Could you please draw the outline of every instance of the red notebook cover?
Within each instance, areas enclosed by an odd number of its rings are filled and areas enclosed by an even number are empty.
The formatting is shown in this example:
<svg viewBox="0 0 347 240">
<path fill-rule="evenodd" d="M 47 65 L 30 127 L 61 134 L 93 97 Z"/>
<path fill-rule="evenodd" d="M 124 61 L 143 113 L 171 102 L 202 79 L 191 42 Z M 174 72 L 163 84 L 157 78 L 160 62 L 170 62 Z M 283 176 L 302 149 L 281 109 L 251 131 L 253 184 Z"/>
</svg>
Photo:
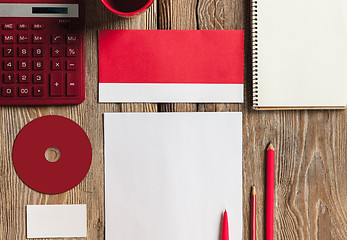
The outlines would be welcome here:
<svg viewBox="0 0 347 240">
<path fill-rule="evenodd" d="M 99 102 L 243 102 L 244 31 L 240 30 L 99 30 Z"/>
</svg>

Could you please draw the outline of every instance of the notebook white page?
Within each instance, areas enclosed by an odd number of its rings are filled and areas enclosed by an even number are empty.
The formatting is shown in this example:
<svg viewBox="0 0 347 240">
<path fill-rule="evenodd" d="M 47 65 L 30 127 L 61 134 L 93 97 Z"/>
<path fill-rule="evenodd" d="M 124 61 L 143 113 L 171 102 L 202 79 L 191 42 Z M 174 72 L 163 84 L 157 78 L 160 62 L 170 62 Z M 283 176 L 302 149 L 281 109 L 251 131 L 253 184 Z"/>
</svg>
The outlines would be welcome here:
<svg viewBox="0 0 347 240">
<path fill-rule="evenodd" d="M 259 90 L 258 101 L 259 107 L 342 107 L 347 106 L 347 0 L 341 0 L 266 0 L 258 0 L 257 4 L 258 14 L 257 18 L 258 36 L 258 84 Z"/>
<path fill-rule="evenodd" d="M 112 114 L 106 113 L 104 117 L 105 157 L 105 203 L 106 225 L 106 240 L 120 239 L 125 240 L 190 240 L 194 239 L 205 240 L 219 240 L 222 216 L 223 210 L 228 209 L 229 220 L 230 240 L 242 240 L 242 113 L 166 113 L 154 114 L 144 113 L 120 114 L 116 113 Z"/>
</svg>

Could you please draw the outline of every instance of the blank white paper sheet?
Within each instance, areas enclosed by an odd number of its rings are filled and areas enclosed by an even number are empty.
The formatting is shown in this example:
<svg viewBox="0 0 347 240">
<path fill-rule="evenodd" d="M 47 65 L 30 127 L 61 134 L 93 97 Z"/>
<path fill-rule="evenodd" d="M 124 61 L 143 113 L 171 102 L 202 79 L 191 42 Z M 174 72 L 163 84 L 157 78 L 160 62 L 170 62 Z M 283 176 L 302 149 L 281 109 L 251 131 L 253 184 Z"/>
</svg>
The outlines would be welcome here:
<svg viewBox="0 0 347 240">
<path fill-rule="evenodd" d="M 27 213 L 27 238 L 62 238 L 85 237 L 87 236 L 87 214 L 86 205 L 29 205 L 26 207 Z"/>
<path fill-rule="evenodd" d="M 242 117 L 241 113 L 112 113 L 106 113 L 104 117 L 105 157 L 105 204 L 106 226 L 106 240 L 190 240 L 194 239 L 205 240 L 220 240 L 222 213 L 227 208 L 229 217 L 230 240 L 242 240 Z"/>
</svg>

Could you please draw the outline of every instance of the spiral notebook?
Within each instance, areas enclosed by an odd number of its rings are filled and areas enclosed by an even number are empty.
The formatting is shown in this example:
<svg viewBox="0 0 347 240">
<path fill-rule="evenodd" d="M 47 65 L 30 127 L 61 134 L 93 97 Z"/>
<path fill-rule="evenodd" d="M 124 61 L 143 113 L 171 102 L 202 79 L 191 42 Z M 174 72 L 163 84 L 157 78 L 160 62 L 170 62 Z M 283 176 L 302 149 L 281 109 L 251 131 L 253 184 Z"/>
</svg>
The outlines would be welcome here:
<svg viewBox="0 0 347 240">
<path fill-rule="evenodd" d="M 253 105 L 255 109 L 263 110 L 272 109 L 331 109 L 346 108 L 347 102 L 347 1 L 335 0 L 326 1 L 318 0 L 264 0 L 260 1 L 252 0 L 252 8 L 253 72 Z"/>
</svg>

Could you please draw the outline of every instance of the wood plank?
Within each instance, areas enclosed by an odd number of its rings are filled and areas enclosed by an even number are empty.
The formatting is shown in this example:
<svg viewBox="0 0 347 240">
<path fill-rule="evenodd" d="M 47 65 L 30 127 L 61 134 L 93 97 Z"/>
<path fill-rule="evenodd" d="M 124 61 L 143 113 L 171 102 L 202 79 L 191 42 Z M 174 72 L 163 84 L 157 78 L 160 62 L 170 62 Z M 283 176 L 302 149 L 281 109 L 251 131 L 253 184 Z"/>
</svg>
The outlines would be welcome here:
<svg viewBox="0 0 347 240">
<path fill-rule="evenodd" d="M 102 113 L 107 112 L 150 112 L 243 111 L 243 205 L 243 222 L 244 226 L 243 239 L 250 239 L 250 187 L 256 184 L 258 195 L 258 239 L 264 238 L 265 148 L 269 141 L 273 141 L 276 148 L 275 229 L 275 239 L 332 239 L 342 240 L 347 239 L 347 173 L 347 111 L 277 111 L 259 112 L 251 109 L 251 84 L 250 53 L 246 51 L 245 56 L 245 94 L 246 104 L 97 104 L 98 76 L 97 29 L 246 29 L 249 15 L 248 4 L 240 0 L 177 0 L 173 1 L 167 0 L 156 1 L 149 11 L 135 18 L 127 19 L 118 17 L 109 12 L 98 0 L 88 0 L 87 5 L 86 64 L 86 100 L 83 104 L 76 106 L 42 107 L 0 107 L 0 239 L 25 239 L 25 205 L 30 204 L 69 204 L 88 203 L 88 239 L 104 240 L 104 197 L 103 140 Z M 35 118 L 49 114 L 55 114 L 65 116 L 75 121 L 85 129 L 93 145 L 93 161 L 91 169 L 84 181 L 74 189 L 66 193 L 55 195 L 40 194 L 30 189 L 18 178 L 12 163 L 12 146 L 16 136 L 22 127 Z M 249 34 L 246 32 L 246 50 L 250 47 Z"/>
</svg>

